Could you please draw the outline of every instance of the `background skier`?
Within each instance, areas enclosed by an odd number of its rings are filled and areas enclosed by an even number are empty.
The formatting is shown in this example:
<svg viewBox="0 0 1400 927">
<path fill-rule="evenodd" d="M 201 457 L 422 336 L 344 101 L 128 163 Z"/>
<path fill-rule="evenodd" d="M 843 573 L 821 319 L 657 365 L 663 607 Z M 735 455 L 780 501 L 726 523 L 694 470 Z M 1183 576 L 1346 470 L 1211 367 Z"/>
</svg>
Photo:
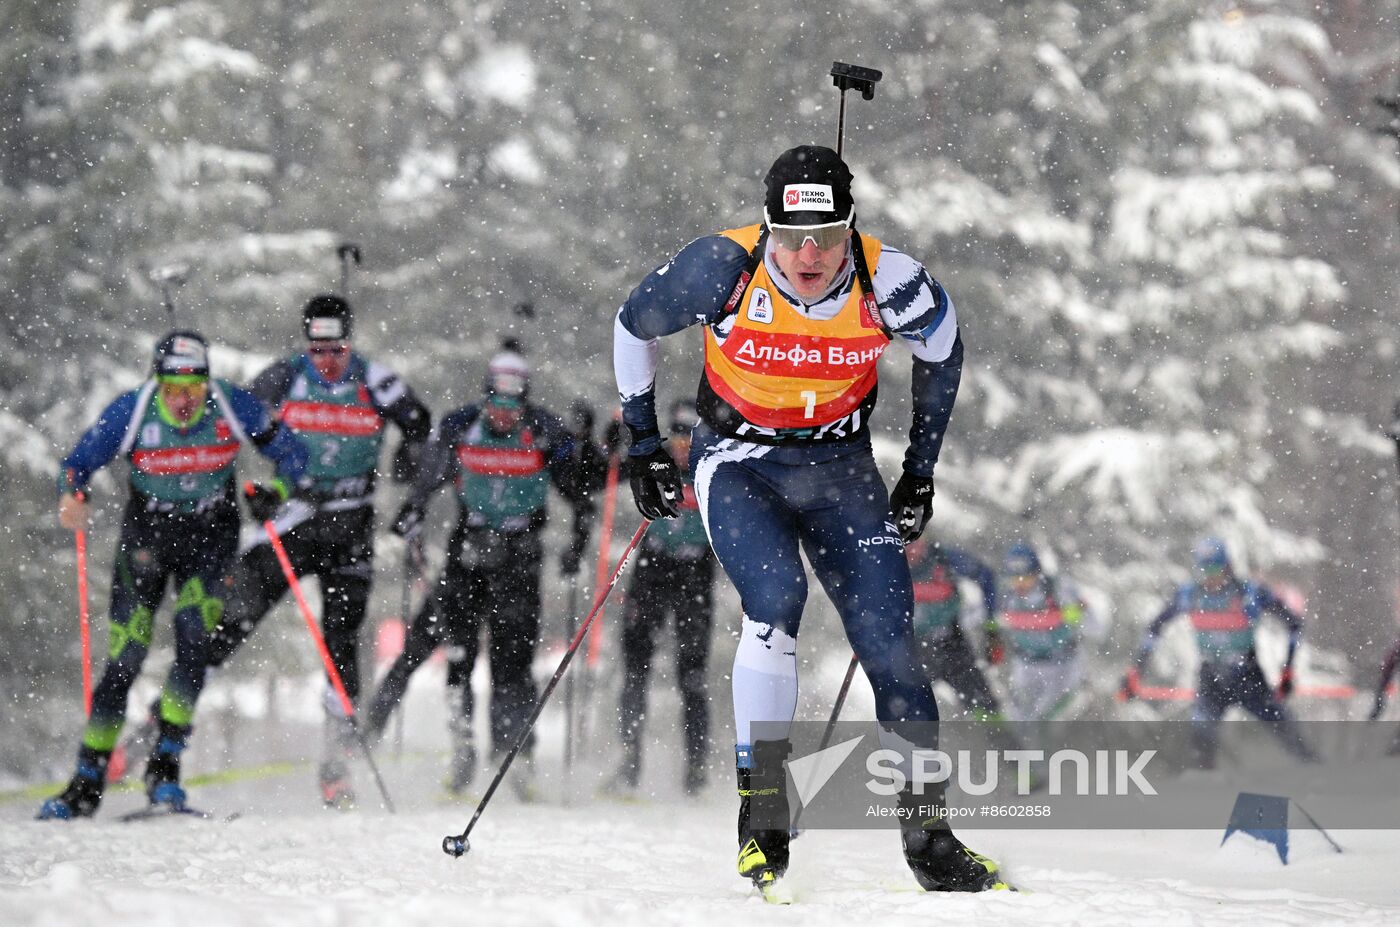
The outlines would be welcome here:
<svg viewBox="0 0 1400 927">
<path fill-rule="evenodd" d="M 1085 661 L 1082 646 L 1086 638 L 1098 638 L 1103 628 L 1099 618 L 1083 599 L 1072 579 L 1048 575 L 1033 545 L 1021 540 L 1010 546 L 1003 560 L 1003 571 L 1007 578 L 998 620 L 1009 647 L 1011 670 L 1009 715 L 1026 744 L 1038 747 L 1046 742 L 1047 726 L 1065 708 L 1083 681 Z"/>
<path fill-rule="evenodd" d="M 358 640 L 373 578 L 374 494 L 386 424 L 393 422 L 403 435 L 394 459 L 393 478 L 406 482 L 412 478 L 421 448 L 431 429 L 430 412 L 398 375 L 352 350 L 353 316 L 349 302 L 335 294 L 312 296 L 303 309 L 304 352 L 272 365 L 257 376 L 249 388 L 309 447 L 311 488 L 278 508 L 283 500 L 262 491 L 252 501 L 259 517 L 272 516 L 297 576 L 320 577 L 323 635 L 334 664 L 351 698 L 359 700 Z M 229 604 L 210 644 L 210 664 L 219 667 L 242 643 L 287 590 L 287 582 L 267 538 L 262 538 L 237 561 Z M 350 723 L 328 686 L 325 754 L 317 773 L 322 796 L 328 804 L 348 805 L 354 802 L 346 761 L 354 744 Z"/>
<path fill-rule="evenodd" d="M 1000 726 L 1000 706 L 981 668 L 963 627 L 963 617 L 967 607 L 958 580 L 963 577 L 976 583 L 981 593 L 982 653 L 989 666 L 1000 663 L 1003 657 L 1003 644 L 996 618 L 997 596 L 995 575 L 990 566 L 966 551 L 924 538 L 906 544 L 905 551 L 910 563 L 915 606 L 913 623 L 921 664 L 931 680 L 944 680 L 956 693 L 963 706 L 995 726 Z"/>
<path fill-rule="evenodd" d="M 1236 575 L 1223 540 L 1205 537 L 1193 547 L 1193 580 L 1180 586 L 1148 627 L 1139 652 L 1124 681 L 1121 694 L 1129 698 L 1136 696 L 1142 672 L 1166 624 L 1179 615 L 1189 616 L 1201 662 L 1192 717 L 1192 741 L 1198 766 L 1209 769 L 1215 767 L 1219 724 L 1228 707 L 1238 705 L 1264 722 L 1294 755 L 1309 762 L 1315 758 L 1284 702 L 1293 690 L 1293 663 L 1303 631 L 1303 619 L 1289 608 L 1267 587 Z M 1277 687 L 1271 687 L 1264 676 L 1255 651 L 1255 630 L 1263 615 L 1272 613 L 1285 624 L 1289 633 L 1287 653 Z"/>
<path fill-rule="evenodd" d="M 672 405 L 667 449 L 686 482 L 676 518 L 663 520 L 649 529 L 637 559 L 622 616 L 621 636 L 624 671 L 618 717 L 623 759 L 610 789 L 627 793 L 638 786 L 641 771 L 642 733 L 646 715 L 647 686 L 658 636 L 670 620 L 674 625 L 676 682 L 681 696 L 684 745 L 683 788 L 687 794 L 696 795 L 705 783 L 705 757 L 708 751 L 709 712 L 706 680 L 712 621 L 714 560 L 689 475 L 690 436 L 699 419 L 694 401 L 682 400 Z"/>
<path fill-rule="evenodd" d="M 173 331 L 155 347 L 151 379 L 113 401 L 63 461 L 58 480 L 60 524 L 70 531 L 86 530 L 89 516 L 84 494 L 93 473 L 119 456 L 130 462 L 129 495 L 119 538 L 112 582 L 108 662 L 94 693 L 73 779 L 60 795 L 43 803 L 39 817 L 61 819 L 93 815 L 102 800 L 107 766 L 124 722 L 128 694 L 150 649 L 156 612 L 169 586 L 175 589 L 175 659 L 157 707 L 158 734 L 148 760 L 144 780 L 150 802 L 182 807 L 186 798 L 179 784 L 180 757 L 191 731 L 194 706 L 204 682 L 207 638 L 225 608 L 225 573 L 238 545 L 239 518 L 235 494 L 235 461 L 241 443 L 248 443 L 277 464 L 276 492 L 284 494 L 302 478 L 307 465 L 307 451 L 291 432 L 277 424 L 253 395 L 210 375 L 207 341 L 195 331 Z"/>
<path fill-rule="evenodd" d="M 474 695 L 469 681 L 485 631 L 492 689 L 490 708 L 492 749 L 497 756 L 509 749 L 538 696 L 530 668 L 540 634 L 540 575 L 544 562 L 543 534 L 550 481 L 574 507 L 589 506 L 588 491 L 601 482 L 606 463 L 600 450 L 589 441 L 580 446 L 558 417 L 528 401 L 529 370 L 524 358 L 511 350 L 496 355 L 489 364 L 483 403 L 457 409 L 443 418 L 430 441 L 420 475 L 391 529 L 406 538 L 420 531 L 431 495 L 451 481 L 458 505 L 458 522 L 448 543 L 446 568 L 407 633 L 405 647 L 378 686 L 366 718 L 370 732 L 379 733 L 406 690 L 409 678 L 441 642 L 452 644 L 448 683 L 453 703 L 449 709 L 453 749 L 447 785 L 454 792 L 466 788 L 474 772 L 477 757 L 472 731 Z M 522 767 L 514 781 L 525 794 L 530 794 L 529 771 Z M 575 558 L 578 536 L 568 555 Z"/>
</svg>

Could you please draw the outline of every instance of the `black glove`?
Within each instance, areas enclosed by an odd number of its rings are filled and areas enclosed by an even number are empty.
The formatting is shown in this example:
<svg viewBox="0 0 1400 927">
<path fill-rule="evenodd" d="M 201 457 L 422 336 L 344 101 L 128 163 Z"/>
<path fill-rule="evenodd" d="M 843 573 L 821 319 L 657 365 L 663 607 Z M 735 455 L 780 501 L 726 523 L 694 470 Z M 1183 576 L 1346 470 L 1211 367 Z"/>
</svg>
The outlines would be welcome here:
<svg viewBox="0 0 1400 927">
<path fill-rule="evenodd" d="M 390 529 L 392 533 L 402 538 L 411 539 L 421 532 L 425 515 L 423 511 L 411 503 L 406 503 L 399 511 Z"/>
<path fill-rule="evenodd" d="M 269 485 L 246 483 L 244 487 L 244 494 L 250 515 L 256 522 L 264 522 L 272 519 L 278 509 L 287 498 L 286 488 L 279 480 Z"/>
<path fill-rule="evenodd" d="M 610 420 L 604 431 L 604 447 L 608 455 L 612 455 L 622 446 L 623 434 L 623 428 L 621 422 L 615 418 Z"/>
<path fill-rule="evenodd" d="M 649 454 L 629 456 L 629 480 L 635 504 L 642 515 L 649 520 L 661 518 L 673 518 L 678 515 L 683 497 L 683 482 L 679 469 L 663 444 Z"/>
<path fill-rule="evenodd" d="M 906 542 L 915 540 L 922 534 L 930 518 L 934 489 L 932 477 L 917 476 L 906 471 L 901 476 L 890 496 L 890 508 L 892 519 L 899 531 L 901 538 Z"/>
<path fill-rule="evenodd" d="M 1386 702 L 1386 695 L 1384 689 L 1380 689 L 1375 695 L 1373 705 L 1367 720 L 1373 722 L 1379 719 L 1384 710 Z"/>
</svg>

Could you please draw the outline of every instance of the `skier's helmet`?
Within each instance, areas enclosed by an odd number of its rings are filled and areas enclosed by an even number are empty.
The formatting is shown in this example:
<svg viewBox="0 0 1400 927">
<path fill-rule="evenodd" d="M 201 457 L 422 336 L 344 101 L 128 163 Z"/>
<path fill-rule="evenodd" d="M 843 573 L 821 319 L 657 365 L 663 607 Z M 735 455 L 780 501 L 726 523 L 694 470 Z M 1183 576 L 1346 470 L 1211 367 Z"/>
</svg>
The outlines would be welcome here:
<svg viewBox="0 0 1400 927">
<path fill-rule="evenodd" d="M 1224 541 L 1216 537 L 1206 537 L 1196 542 L 1192 549 L 1193 568 L 1200 576 L 1212 576 L 1231 572 L 1231 564 Z"/>
<path fill-rule="evenodd" d="M 689 435 L 699 421 L 698 409 L 694 400 L 688 399 L 680 399 L 674 403 L 671 409 L 670 430 L 671 435 Z"/>
<path fill-rule="evenodd" d="M 156 377 L 183 376 L 208 377 L 210 372 L 208 355 L 209 351 L 208 341 L 199 333 L 191 330 L 177 330 L 169 333 L 156 344 L 153 354 L 153 373 Z"/>
<path fill-rule="evenodd" d="M 1027 576 L 1039 574 L 1042 568 L 1037 554 L 1033 546 L 1025 541 L 1017 541 L 1007 550 L 1003 562 L 1003 567 L 1006 574 L 1012 576 Z"/>
<path fill-rule="evenodd" d="M 308 341 L 342 341 L 350 339 L 353 326 L 353 314 L 349 303 L 342 297 L 333 293 L 322 293 L 314 296 L 306 303 L 303 312 L 303 327 L 305 336 Z"/>
<path fill-rule="evenodd" d="M 484 390 L 488 395 L 518 398 L 523 401 L 528 394 L 530 371 L 528 363 L 518 351 L 510 347 L 496 354 L 489 362 L 484 384 Z"/>
</svg>

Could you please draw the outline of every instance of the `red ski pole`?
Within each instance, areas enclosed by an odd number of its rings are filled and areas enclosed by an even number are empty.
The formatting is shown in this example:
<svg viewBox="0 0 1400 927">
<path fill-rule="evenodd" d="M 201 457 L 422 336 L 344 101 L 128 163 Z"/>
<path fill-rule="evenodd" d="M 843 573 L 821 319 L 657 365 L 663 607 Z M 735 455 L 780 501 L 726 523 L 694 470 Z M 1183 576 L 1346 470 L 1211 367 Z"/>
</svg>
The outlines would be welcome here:
<svg viewBox="0 0 1400 927">
<path fill-rule="evenodd" d="M 610 457 L 609 466 L 606 479 L 604 504 L 599 542 L 599 552 L 595 580 L 595 589 L 601 589 L 607 578 L 612 534 L 614 523 L 620 477 L 620 455 L 615 451 Z M 601 647 L 602 637 L 602 627 L 605 611 L 600 611 L 589 640 L 587 663 L 591 670 L 596 668 Z"/>
<path fill-rule="evenodd" d="M 391 814 L 395 812 L 394 806 L 366 741 L 356 722 L 354 707 L 303 592 L 292 565 L 273 522 L 269 519 L 263 522 L 263 527 L 280 565 L 289 588 L 293 595 L 347 718 L 363 751 L 386 807 Z"/>
<path fill-rule="evenodd" d="M 605 486 L 605 495 L 599 543 L 599 551 L 595 581 L 595 590 L 601 589 L 607 577 L 620 474 L 620 454 L 615 450 L 611 453 Z M 586 667 L 581 696 L 581 709 L 578 714 L 578 740 L 581 745 L 586 742 L 589 716 L 592 709 L 592 697 L 602 645 L 602 624 L 605 611 L 601 609 L 588 640 Z M 620 419 L 620 411 L 614 415 Z"/>
<path fill-rule="evenodd" d="M 87 563 L 87 533 L 85 528 L 80 528 L 74 531 L 76 550 L 77 585 L 80 628 L 82 679 L 85 713 L 91 716 L 93 691 L 90 658 L 91 644 Z M 85 493 L 79 492 L 74 494 L 79 502 L 85 502 Z"/>
</svg>

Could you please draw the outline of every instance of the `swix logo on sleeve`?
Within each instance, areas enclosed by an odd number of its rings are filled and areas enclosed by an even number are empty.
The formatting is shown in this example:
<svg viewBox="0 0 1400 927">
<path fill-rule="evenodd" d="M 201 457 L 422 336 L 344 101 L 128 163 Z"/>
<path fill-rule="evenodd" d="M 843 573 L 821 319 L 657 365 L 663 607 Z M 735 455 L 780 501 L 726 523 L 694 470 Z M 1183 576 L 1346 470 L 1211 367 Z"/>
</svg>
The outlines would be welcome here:
<svg viewBox="0 0 1400 927">
<path fill-rule="evenodd" d="M 835 211 L 832 187 L 827 184 L 789 184 L 784 187 L 784 209 L 789 212 L 798 211 Z"/>
<path fill-rule="evenodd" d="M 771 296 L 764 288 L 754 288 L 749 304 L 747 313 L 749 320 L 763 324 L 771 324 L 773 320 L 773 306 Z"/>
</svg>

